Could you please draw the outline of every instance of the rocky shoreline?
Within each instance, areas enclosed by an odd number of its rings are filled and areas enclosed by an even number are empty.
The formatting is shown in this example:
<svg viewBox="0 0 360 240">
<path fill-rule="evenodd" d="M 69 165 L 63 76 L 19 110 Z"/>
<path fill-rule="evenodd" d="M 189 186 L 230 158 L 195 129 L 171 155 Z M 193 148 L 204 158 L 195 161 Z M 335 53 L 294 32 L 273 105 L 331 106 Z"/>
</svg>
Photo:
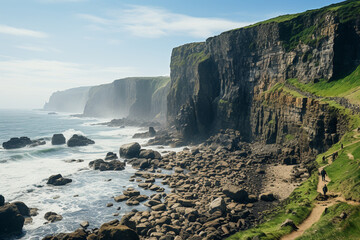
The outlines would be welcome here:
<svg viewBox="0 0 360 240">
<path fill-rule="evenodd" d="M 276 145 L 262 147 L 258 144 L 252 144 L 241 142 L 239 132 L 232 130 L 226 130 L 210 138 L 202 144 L 179 152 L 171 152 L 162 156 L 154 150 L 144 150 L 136 143 L 128 144 L 120 149 L 120 156 L 127 158 L 127 162 L 139 170 L 128 180 L 137 183 L 140 188 L 151 190 L 154 194 L 147 196 L 132 188 L 123 191 L 123 195 L 115 196 L 113 201 L 118 202 L 125 201 L 128 206 L 136 206 L 146 201 L 144 205 L 150 208 L 145 211 L 139 211 L 135 209 L 118 220 L 105 224 L 98 229 L 89 229 L 82 227 L 73 233 L 50 236 L 43 239 L 112 239 L 102 237 L 103 226 L 111 232 L 136 232 L 140 239 L 162 240 L 167 239 L 223 239 L 232 234 L 255 225 L 262 219 L 262 212 L 271 209 L 281 204 L 274 192 L 261 192 L 268 179 L 265 175 L 268 167 L 281 164 L 297 163 L 296 147 L 283 149 Z M 294 166 L 290 181 L 299 183 L 309 177 L 309 170 L 302 163 Z M 101 164 L 118 160 L 110 159 L 98 163 L 97 167 L 92 163 L 93 168 L 101 170 Z M 161 169 L 172 170 L 172 174 L 163 174 Z M 171 193 L 164 193 L 165 184 L 171 189 Z M 160 179 L 164 187 L 154 183 L 156 179 Z M 102 170 L 112 170 L 104 166 Z"/>
</svg>

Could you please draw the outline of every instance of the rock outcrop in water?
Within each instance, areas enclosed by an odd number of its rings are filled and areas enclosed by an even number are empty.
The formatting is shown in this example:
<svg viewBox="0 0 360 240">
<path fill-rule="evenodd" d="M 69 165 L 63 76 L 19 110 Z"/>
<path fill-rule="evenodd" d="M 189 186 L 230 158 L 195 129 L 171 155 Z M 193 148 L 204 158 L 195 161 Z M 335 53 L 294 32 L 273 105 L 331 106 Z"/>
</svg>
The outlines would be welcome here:
<svg viewBox="0 0 360 240">
<path fill-rule="evenodd" d="M 19 137 L 21 138 L 14 137 L 16 138 L 12 138 L 8 141 L 3 143 L 2 145 L 4 149 L 13 149 L 22 148 L 27 146 L 31 147 L 35 147 L 37 146 L 46 144 L 46 142 L 42 139 L 31 140 L 30 138 L 26 137 Z"/>
<path fill-rule="evenodd" d="M 347 119 L 335 108 L 304 96 L 294 96 L 290 93 L 276 91 L 277 84 L 283 84 L 287 79 L 296 78 L 303 83 L 315 82 L 321 79 L 333 80 L 354 70 L 360 63 L 360 18 L 355 8 L 350 11 L 345 9 L 335 10 L 330 7 L 295 15 L 284 20 L 269 21 L 244 28 L 229 31 L 208 39 L 204 42 L 187 44 L 173 49 L 171 60 L 171 85 L 168 98 L 168 108 L 167 117 L 169 126 L 174 125 L 186 140 L 192 140 L 196 136 L 206 136 L 220 129 L 234 128 L 240 131 L 243 140 L 250 141 L 260 140 L 266 143 L 284 143 L 286 135 L 293 139 L 298 139 L 308 148 L 301 151 L 322 151 L 338 141 L 339 137 L 345 132 Z"/>
<path fill-rule="evenodd" d="M 58 91 L 52 94 L 49 100 L 49 102 L 45 103 L 43 109 L 49 111 L 69 112 L 76 113 L 82 113 L 88 97 L 88 92 L 90 88 L 91 87 L 80 87 L 76 88 L 69 89 L 62 91 Z"/>
<path fill-rule="evenodd" d="M 1 194 L 0 196 L 0 237 L 2 240 L 2 235 L 5 234 L 21 234 L 23 225 L 25 221 L 25 217 L 29 217 L 30 215 L 30 209 L 24 203 L 19 201 L 10 203 L 5 203 L 5 199 Z"/>
<path fill-rule="evenodd" d="M 90 144 L 94 144 L 96 143 L 92 140 L 84 136 L 75 134 L 67 141 L 67 145 L 70 147 L 82 146 L 86 146 Z"/>
</svg>

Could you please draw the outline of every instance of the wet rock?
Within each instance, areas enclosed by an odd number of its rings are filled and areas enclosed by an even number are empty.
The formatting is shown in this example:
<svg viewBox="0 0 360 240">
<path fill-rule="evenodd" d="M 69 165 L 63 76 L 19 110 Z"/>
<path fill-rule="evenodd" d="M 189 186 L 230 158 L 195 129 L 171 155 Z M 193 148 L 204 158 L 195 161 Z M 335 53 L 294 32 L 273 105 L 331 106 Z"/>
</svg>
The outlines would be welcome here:
<svg viewBox="0 0 360 240">
<path fill-rule="evenodd" d="M 51 145 L 61 145 L 66 143 L 66 140 L 63 134 L 54 134 L 52 137 L 51 143 L 53 144 Z"/>
<path fill-rule="evenodd" d="M 67 178 L 63 178 L 61 174 L 56 174 L 58 175 L 54 175 L 50 176 L 47 182 L 47 184 L 53 185 L 56 186 L 60 186 L 65 185 L 73 181 L 72 180 L 72 179 Z"/>
<path fill-rule="evenodd" d="M 158 159 L 161 158 L 161 154 L 159 152 L 149 149 L 142 149 L 139 154 L 139 158 L 150 159 L 156 159 L 154 158 Z"/>
<path fill-rule="evenodd" d="M 127 158 L 131 158 L 138 157 L 140 152 L 141 147 L 139 143 L 135 142 L 127 144 L 125 144 L 121 146 L 119 151 L 120 157 Z"/>
<path fill-rule="evenodd" d="M 12 203 L 11 204 L 15 205 L 18 209 L 19 213 L 23 216 L 30 216 L 30 210 L 26 204 L 22 202 L 18 201 Z"/>
<path fill-rule="evenodd" d="M 12 138 L 8 141 L 3 143 L 2 145 L 4 149 L 13 149 L 25 147 L 25 146 L 30 145 L 34 143 L 30 138 L 26 137 L 21 137 L 19 138 L 15 137 L 13 138 Z"/>
<path fill-rule="evenodd" d="M 138 133 L 135 134 L 134 133 L 133 138 L 145 138 L 154 137 L 156 134 L 156 132 L 154 128 L 153 127 L 149 127 L 149 128 L 148 132 Z"/>
<path fill-rule="evenodd" d="M 2 205 L 3 207 L 5 203 L 5 199 L 3 195 L 0 195 L 0 208 Z"/>
<path fill-rule="evenodd" d="M 118 159 L 117 154 L 112 152 L 108 152 L 106 155 L 105 160 L 117 160 Z"/>
<path fill-rule="evenodd" d="M 97 160 L 92 161 L 89 163 L 89 167 L 95 170 L 106 171 L 117 171 L 124 170 L 125 168 L 125 164 L 122 162 L 118 160 L 105 161 L 101 159 L 97 159 Z"/>
<path fill-rule="evenodd" d="M 4 204 L 6 205 L 0 207 L 0 234 L 5 234 L 20 233 L 24 224 L 25 219 L 24 218 L 20 213 L 16 205 L 14 204 Z"/>
<path fill-rule="evenodd" d="M 135 240 L 139 240 L 139 237 L 135 231 L 126 226 L 122 225 L 112 225 L 108 223 L 105 223 L 100 227 L 97 240 L 113 240 L 118 239 Z"/>
<path fill-rule="evenodd" d="M 82 146 L 86 146 L 90 144 L 94 144 L 96 143 L 92 140 L 84 136 L 75 134 L 67 141 L 67 146 L 70 147 Z"/>
<path fill-rule="evenodd" d="M 233 185 L 228 185 L 223 188 L 223 192 L 226 196 L 231 198 L 232 199 L 237 202 L 244 202 L 248 201 L 248 193 L 243 189 L 237 186 Z"/>
<path fill-rule="evenodd" d="M 43 238 L 42 240 L 87 240 L 87 236 L 88 236 L 87 232 L 83 229 L 77 229 L 77 230 L 71 233 L 61 233 L 53 235 L 50 235 Z M 89 240 L 91 239 L 89 238 L 88 238 Z M 94 240 L 97 238 L 93 239 Z"/>
<path fill-rule="evenodd" d="M 113 203 L 107 203 L 106 207 L 112 207 L 113 205 Z"/>
<path fill-rule="evenodd" d="M 52 223 L 53 222 L 60 221 L 62 220 L 62 216 L 54 212 L 47 212 L 44 216 L 44 218 L 48 221 Z"/>
<path fill-rule="evenodd" d="M 89 222 L 87 221 L 83 221 L 85 222 L 80 223 L 80 226 L 85 229 L 89 226 Z"/>
<path fill-rule="evenodd" d="M 129 199 L 129 197 L 124 195 L 120 195 L 115 197 L 114 196 L 114 200 L 117 202 L 120 202 L 125 201 Z"/>
</svg>

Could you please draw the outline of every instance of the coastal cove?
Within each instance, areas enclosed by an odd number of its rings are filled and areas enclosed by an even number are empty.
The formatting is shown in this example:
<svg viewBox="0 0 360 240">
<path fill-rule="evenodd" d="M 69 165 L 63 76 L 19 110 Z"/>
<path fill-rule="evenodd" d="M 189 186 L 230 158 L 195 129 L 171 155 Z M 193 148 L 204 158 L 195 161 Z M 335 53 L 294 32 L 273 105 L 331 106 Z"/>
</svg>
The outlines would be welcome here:
<svg viewBox="0 0 360 240">
<path fill-rule="evenodd" d="M 111 151 L 118 154 L 119 148 L 122 144 L 133 142 L 132 135 L 145 130 L 139 127 L 131 127 L 117 128 L 94 124 L 108 121 L 108 119 L 82 118 L 72 117 L 68 114 L 49 114 L 45 111 L 13 110 L 0 110 L 0 141 L 4 142 L 13 137 L 27 136 L 32 139 L 43 138 L 47 141 L 45 145 L 34 147 L 28 147 L 10 150 L 0 149 L 0 171 L 1 181 L 0 192 L 8 202 L 23 201 L 29 207 L 38 209 L 38 215 L 34 217 L 32 223 L 26 224 L 23 229 L 24 235 L 19 239 L 41 239 L 45 236 L 52 233 L 69 232 L 76 230 L 81 222 L 88 221 L 91 228 L 99 227 L 105 222 L 118 218 L 134 209 L 144 210 L 148 207 L 142 206 L 130 207 L 124 203 L 115 203 L 112 197 L 120 194 L 129 187 L 133 187 L 146 195 L 152 195 L 152 191 L 138 188 L 136 183 L 129 182 L 130 177 L 137 171 L 128 164 L 123 171 L 96 171 L 88 168 L 89 161 L 105 157 L 106 153 Z M 72 134 L 81 134 L 94 140 L 95 144 L 87 146 L 70 148 L 65 145 L 51 146 L 51 136 L 55 133 L 63 133 L 68 140 Z M 66 186 L 51 186 L 46 184 L 48 177 L 60 173 L 74 181 Z M 44 214 L 51 211 L 62 215 L 63 219 L 58 222 L 45 224 Z M 148 139 L 135 139 L 141 144 L 145 143 Z M 109 202 L 114 203 L 113 207 L 106 207 Z M 166 148 L 160 151 L 178 150 Z M 74 159 L 84 161 L 70 161 Z M 168 188 L 164 187 L 167 193 Z"/>
</svg>

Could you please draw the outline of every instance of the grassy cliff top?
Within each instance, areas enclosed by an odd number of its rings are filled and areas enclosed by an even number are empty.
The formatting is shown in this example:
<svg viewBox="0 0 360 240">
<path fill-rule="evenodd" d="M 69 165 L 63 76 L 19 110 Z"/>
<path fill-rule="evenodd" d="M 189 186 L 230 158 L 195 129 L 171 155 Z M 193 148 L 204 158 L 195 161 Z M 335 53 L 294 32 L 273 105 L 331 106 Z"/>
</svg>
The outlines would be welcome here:
<svg viewBox="0 0 360 240">
<path fill-rule="evenodd" d="M 244 27 L 245 28 L 249 28 L 263 24 L 272 23 L 274 22 L 279 23 L 289 21 L 298 17 L 305 16 L 309 16 L 313 14 L 323 14 L 327 12 L 336 12 L 340 22 L 346 22 L 351 20 L 355 18 L 360 15 L 360 1 L 358 0 L 350 0 L 346 1 L 335 4 L 330 5 L 319 9 L 309 10 L 305 12 L 293 14 L 288 14 L 279 16 Z"/>
</svg>

